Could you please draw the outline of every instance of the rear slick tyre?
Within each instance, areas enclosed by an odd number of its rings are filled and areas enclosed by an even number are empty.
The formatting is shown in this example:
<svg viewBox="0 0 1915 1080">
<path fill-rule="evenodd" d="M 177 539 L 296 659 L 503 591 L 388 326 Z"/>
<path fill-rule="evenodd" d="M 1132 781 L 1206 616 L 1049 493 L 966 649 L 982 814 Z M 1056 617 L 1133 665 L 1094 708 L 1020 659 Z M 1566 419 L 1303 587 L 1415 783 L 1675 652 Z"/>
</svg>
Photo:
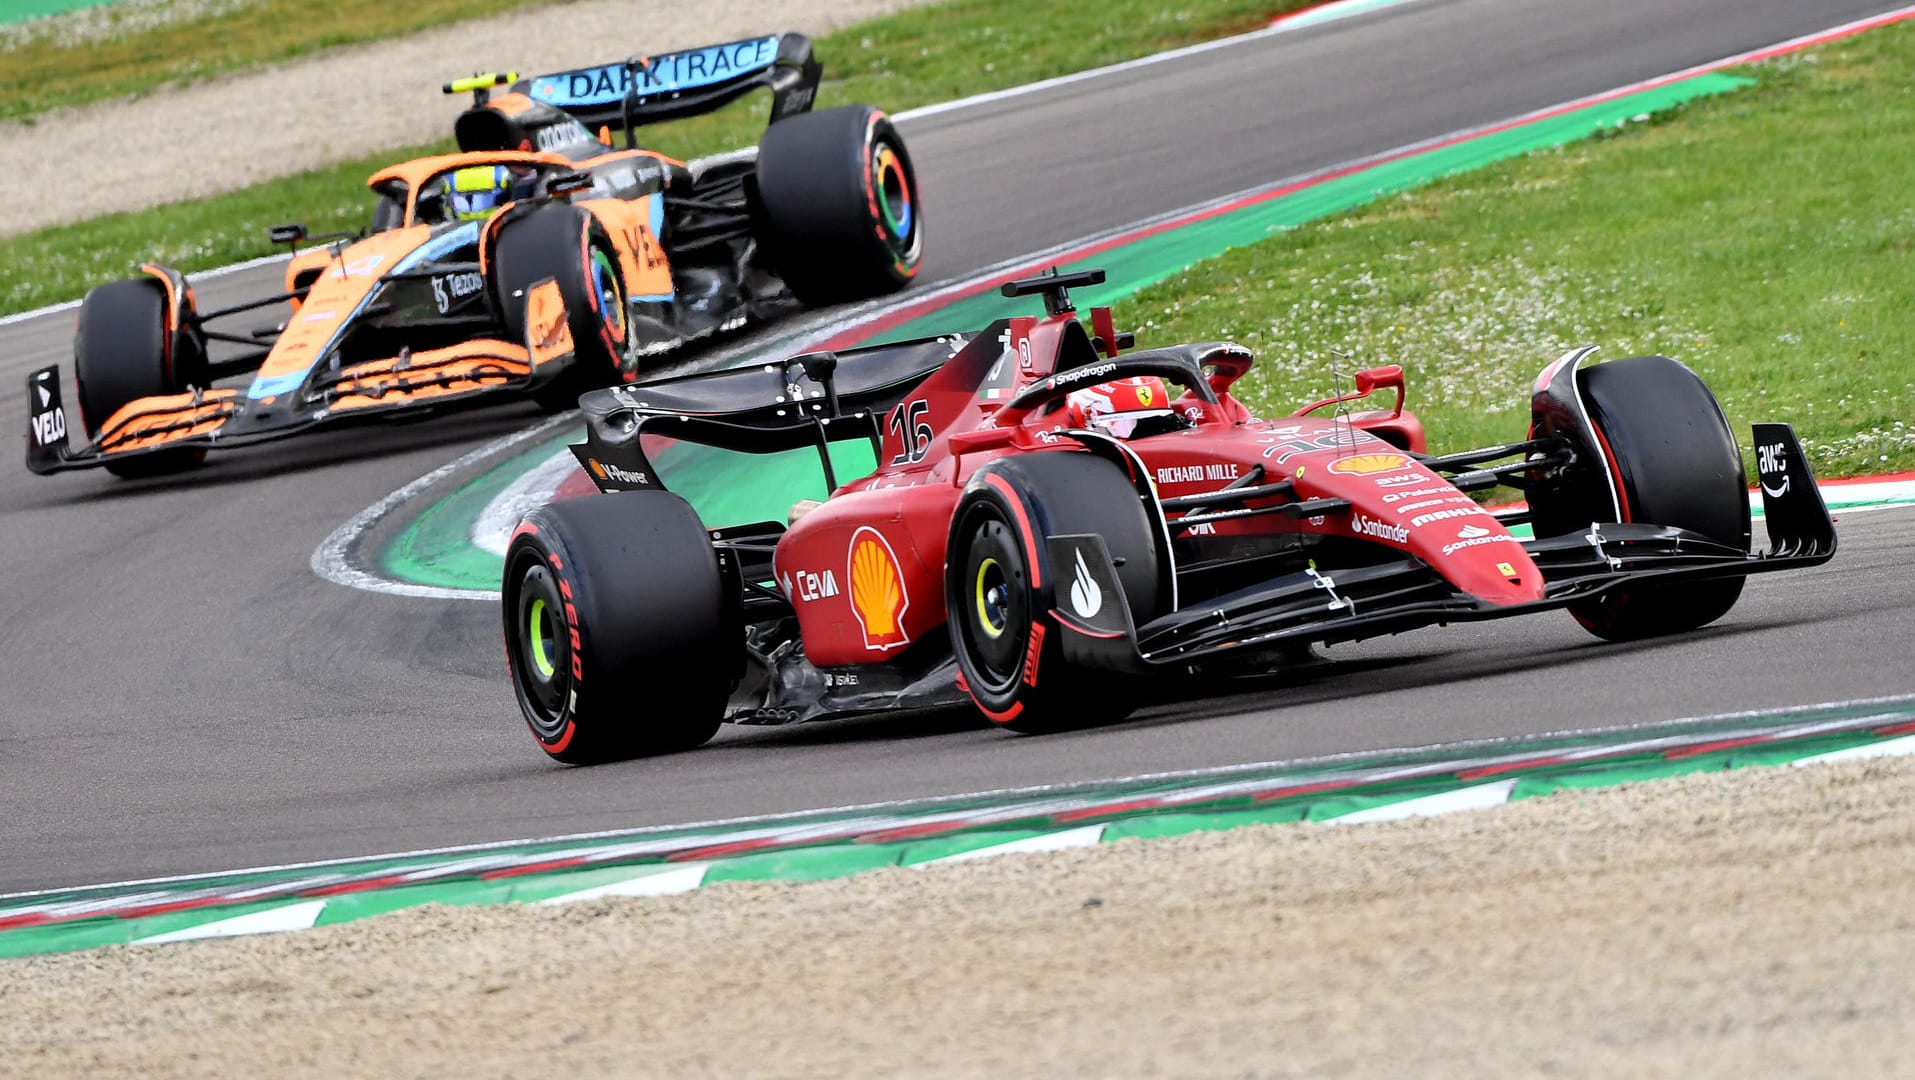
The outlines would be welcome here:
<svg viewBox="0 0 1915 1080">
<path fill-rule="evenodd" d="M 667 491 L 641 491 L 580 497 L 546 505 L 526 515 L 507 549 L 502 590 L 502 610 L 511 679 L 524 719 L 542 750 L 560 763 L 588 764 L 689 750 L 708 741 L 718 728 L 743 655 L 740 623 L 730 607 L 710 538 L 687 502 Z"/>
<path fill-rule="evenodd" d="M 803 304 L 813 307 L 882 296 L 904 287 L 917 275 L 923 252 L 923 222 L 915 173 L 901 137 L 883 113 L 868 105 L 852 105 L 793 116 L 773 123 L 761 139 L 753 180 L 755 207 L 763 244 L 787 286 Z"/>
</svg>

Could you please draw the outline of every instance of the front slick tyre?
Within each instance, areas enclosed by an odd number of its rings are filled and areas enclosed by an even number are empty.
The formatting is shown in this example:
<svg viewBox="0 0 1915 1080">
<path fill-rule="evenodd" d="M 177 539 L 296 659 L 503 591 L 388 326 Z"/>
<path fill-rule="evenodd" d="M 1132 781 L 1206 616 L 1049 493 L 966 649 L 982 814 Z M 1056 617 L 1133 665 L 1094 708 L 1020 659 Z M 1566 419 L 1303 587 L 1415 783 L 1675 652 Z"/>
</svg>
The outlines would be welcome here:
<svg viewBox="0 0 1915 1080">
<path fill-rule="evenodd" d="M 194 361 L 192 341 L 168 327 L 167 297 L 161 284 L 151 277 L 110 282 L 92 288 L 82 301 L 75 339 L 75 371 L 81 415 L 89 436 L 96 439 L 102 426 L 125 405 L 142 398 L 182 393 L 196 376 L 203 377 Z M 168 449 L 121 458 L 107 457 L 104 466 L 109 473 L 129 480 L 175 474 L 202 464 L 206 456 L 205 449 Z"/>
<path fill-rule="evenodd" d="M 1621 520 L 1685 528 L 1731 547 L 1749 548 L 1750 516 L 1743 461 L 1720 405 L 1700 377 L 1680 362 L 1664 357 L 1646 356 L 1601 363 L 1578 373 L 1589 418 L 1608 454 L 1612 478 L 1622 502 Z M 1604 640 L 1625 641 L 1695 630 L 1725 615 L 1737 601 L 1747 579 L 1736 577 L 1687 583 L 1631 585 L 1570 606 L 1569 612 L 1588 632 Z M 1546 495 L 1539 505 L 1538 525 L 1551 520 L 1550 534 L 1565 532 L 1563 519 L 1579 528 L 1617 517 L 1604 490 L 1600 499 L 1575 507 L 1552 506 Z"/>
<path fill-rule="evenodd" d="M 742 652 L 737 620 L 730 617 L 714 549 L 698 517 L 682 498 L 660 490 L 586 496 L 546 505 L 525 516 L 507 550 L 501 601 L 509 665 L 516 698 L 535 740 L 551 758 L 569 764 L 587 764 L 688 750 L 709 740 L 720 724 Z"/>
<path fill-rule="evenodd" d="M 599 223 L 587 211 L 556 201 L 515 215 L 501 226 L 492 257 L 497 295 L 507 336 L 514 343 L 523 343 L 526 330 L 525 291 L 548 277 L 555 281 L 564 304 L 576 354 L 567 368 L 530 395 L 544 410 L 557 412 L 576 407 L 580 394 L 632 378 L 636 370 L 625 360 L 630 332 L 624 283 L 612 245 Z"/>
<path fill-rule="evenodd" d="M 946 608 L 954 650 L 965 687 L 976 706 L 994 725 L 1022 733 L 1039 733 L 1121 719 L 1138 705 L 1135 681 L 1114 671 L 1071 668 L 1062 652 L 1063 629 L 1053 614 L 1057 597 L 1070 588 L 1070 569 L 1052 565 L 1046 537 L 1093 534 L 1101 537 L 1115 564 L 1135 626 L 1159 614 L 1159 540 L 1138 494 L 1119 466 L 1089 453 L 1056 450 L 1004 458 L 985 467 L 971 478 L 955 512 L 947 551 Z"/>
</svg>

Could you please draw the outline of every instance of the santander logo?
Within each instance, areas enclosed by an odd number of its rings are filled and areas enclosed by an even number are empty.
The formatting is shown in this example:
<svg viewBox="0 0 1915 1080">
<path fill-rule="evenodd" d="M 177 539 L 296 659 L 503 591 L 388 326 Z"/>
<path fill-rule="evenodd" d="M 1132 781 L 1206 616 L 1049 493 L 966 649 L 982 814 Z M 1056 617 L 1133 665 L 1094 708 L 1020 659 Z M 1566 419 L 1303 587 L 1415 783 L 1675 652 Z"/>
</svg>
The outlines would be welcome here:
<svg viewBox="0 0 1915 1080">
<path fill-rule="evenodd" d="M 1401 544 L 1407 540 L 1408 527 L 1398 524 L 1389 524 L 1357 512 L 1349 519 L 1352 533 Z"/>
</svg>

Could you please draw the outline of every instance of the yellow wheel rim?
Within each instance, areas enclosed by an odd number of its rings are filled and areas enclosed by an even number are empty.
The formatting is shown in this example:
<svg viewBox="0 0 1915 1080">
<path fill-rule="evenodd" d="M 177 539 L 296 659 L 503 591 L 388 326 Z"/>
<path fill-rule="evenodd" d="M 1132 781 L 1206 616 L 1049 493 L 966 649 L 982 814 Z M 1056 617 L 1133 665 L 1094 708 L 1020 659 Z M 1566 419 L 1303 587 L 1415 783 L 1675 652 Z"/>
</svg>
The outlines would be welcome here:
<svg viewBox="0 0 1915 1080">
<path fill-rule="evenodd" d="M 546 606 L 542 599 L 534 599 L 529 613 L 528 640 L 531 646 L 532 658 L 541 677 L 549 679 L 556 673 L 556 667 L 546 647 L 546 636 L 543 632 Z"/>
<path fill-rule="evenodd" d="M 989 637 L 995 639 L 1003 634 L 1003 623 L 993 616 L 987 599 L 986 580 L 989 572 L 997 568 L 998 564 L 995 559 L 987 558 L 980 563 L 976 576 L 975 587 L 975 601 L 979 627 Z"/>
</svg>

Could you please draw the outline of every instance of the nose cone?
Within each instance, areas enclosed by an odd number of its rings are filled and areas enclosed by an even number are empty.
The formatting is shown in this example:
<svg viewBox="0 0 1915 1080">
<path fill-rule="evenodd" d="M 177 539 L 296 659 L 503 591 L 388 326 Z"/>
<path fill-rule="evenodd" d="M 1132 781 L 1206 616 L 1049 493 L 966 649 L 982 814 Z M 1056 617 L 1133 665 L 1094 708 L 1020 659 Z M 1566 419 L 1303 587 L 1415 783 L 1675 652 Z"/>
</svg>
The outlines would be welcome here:
<svg viewBox="0 0 1915 1080">
<path fill-rule="evenodd" d="M 1417 552 L 1455 586 L 1493 604 L 1505 606 L 1541 600 L 1545 594 L 1543 576 L 1518 541 L 1493 515 L 1479 509 L 1475 513 L 1445 521 L 1416 535 Z"/>
</svg>

